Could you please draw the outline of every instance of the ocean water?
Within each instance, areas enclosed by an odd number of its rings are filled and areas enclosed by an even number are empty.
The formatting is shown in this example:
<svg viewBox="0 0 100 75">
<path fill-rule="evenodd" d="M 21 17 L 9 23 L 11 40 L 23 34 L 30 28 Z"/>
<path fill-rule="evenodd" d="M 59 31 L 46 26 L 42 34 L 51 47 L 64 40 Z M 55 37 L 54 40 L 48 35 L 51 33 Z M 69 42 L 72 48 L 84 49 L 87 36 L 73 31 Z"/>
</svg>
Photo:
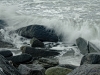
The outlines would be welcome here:
<svg viewBox="0 0 100 75">
<path fill-rule="evenodd" d="M 30 41 L 25 39 L 24 41 L 20 40 L 21 36 L 16 35 L 18 34 L 9 35 L 9 33 L 11 30 L 15 30 L 21 27 L 24 27 L 33 24 L 37 24 L 47 26 L 47 28 L 52 28 L 56 31 L 57 35 L 63 34 L 63 42 L 68 44 L 69 43 L 75 43 L 75 41 L 78 37 L 82 37 L 90 41 L 95 44 L 99 49 L 100 47 L 100 6 L 100 0 L 92 0 L 94 1 L 88 0 L 0 0 L 0 19 L 5 20 L 9 26 L 5 28 L 6 30 L 7 31 L 1 30 L 0 30 L 4 35 L 4 40 L 13 43 L 18 48 L 24 44 L 22 43 L 30 43 L 28 42 Z M 78 47 L 65 47 L 60 45 L 61 46 L 56 47 L 56 49 L 61 49 L 65 51 L 61 53 L 61 55 L 65 52 L 71 49 L 71 48 L 75 51 L 75 55 L 73 56 L 69 56 L 61 57 L 58 59 L 62 61 L 59 62 L 64 64 L 68 63 L 75 64 L 75 65 L 79 65 L 80 61 L 82 56 L 77 48 Z"/>
</svg>

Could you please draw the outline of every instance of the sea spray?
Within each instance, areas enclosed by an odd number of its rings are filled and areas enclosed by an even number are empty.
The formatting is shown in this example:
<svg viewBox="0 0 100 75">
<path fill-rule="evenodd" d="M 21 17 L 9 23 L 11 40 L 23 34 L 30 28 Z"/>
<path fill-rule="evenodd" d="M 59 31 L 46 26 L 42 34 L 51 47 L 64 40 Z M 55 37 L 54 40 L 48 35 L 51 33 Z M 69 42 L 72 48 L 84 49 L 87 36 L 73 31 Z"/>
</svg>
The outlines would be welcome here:
<svg viewBox="0 0 100 75">
<path fill-rule="evenodd" d="M 8 25 L 4 30 L 0 30 L 0 32 L 4 35 L 4 39 L 3 40 L 10 42 L 16 46 L 18 48 L 20 48 L 22 45 L 29 44 L 29 40 L 22 37 L 15 33 L 11 34 L 10 33 L 10 32 L 20 28 L 23 27 L 36 24 L 41 25 L 43 25 L 47 27 L 47 29 L 49 28 L 54 29 L 57 35 L 62 35 L 63 39 L 63 41 L 61 42 L 68 43 L 75 43 L 76 39 L 79 37 L 81 37 L 87 40 L 92 42 L 93 43 L 99 48 L 100 48 L 100 15 L 99 10 L 100 12 L 99 4 L 100 6 L 100 1 L 98 0 L 90 1 L 92 0 L 71 0 L 73 1 L 67 0 L 31 0 L 0 0 L 0 19 L 6 21 Z M 64 61 L 63 60 L 67 59 L 69 60 L 68 64 L 69 63 L 75 64 L 78 65 L 80 64 L 76 62 L 79 62 L 81 58 L 81 56 L 74 56 L 75 59 L 73 59 L 73 57 L 67 57 L 61 58 L 62 63 L 66 63 L 67 61 L 68 60 Z M 68 59 L 72 58 L 71 60 Z M 73 62 L 72 60 L 74 60 L 74 63 Z M 67 50 L 66 48 L 65 50 Z M 75 48 L 74 50 L 76 50 Z M 80 54 L 79 52 L 78 54 Z"/>
</svg>

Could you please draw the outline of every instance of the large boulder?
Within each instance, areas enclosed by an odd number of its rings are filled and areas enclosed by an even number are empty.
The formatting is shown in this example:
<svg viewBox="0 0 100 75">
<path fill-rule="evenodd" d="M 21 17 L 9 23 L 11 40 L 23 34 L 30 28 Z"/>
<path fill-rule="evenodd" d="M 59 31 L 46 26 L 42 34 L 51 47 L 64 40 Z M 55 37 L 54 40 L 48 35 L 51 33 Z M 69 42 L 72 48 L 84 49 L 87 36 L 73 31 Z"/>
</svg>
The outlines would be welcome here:
<svg viewBox="0 0 100 75">
<path fill-rule="evenodd" d="M 55 31 L 51 29 L 47 29 L 45 26 L 39 25 L 28 25 L 30 26 L 23 27 L 15 31 L 15 32 L 24 37 L 29 38 L 33 38 L 34 37 L 41 41 L 46 41 L 53 42 L 57 42 L 58 41 L 58 37 L 55 33 Z"/>
<path fill-rule="evenodd" d="M 5 57 L 11 57 L 13 55 L 11 51 L 9 50 L 2 50 L 1 52 L 0 50 L 0 54 Z"/>
<path fill-rule="evenodd" d="M 78 47 L 80 50 L 80 51 L 83 55 L 87 53 L 88 53 L 87 45 L 88 45 L 86 40 L 80 37 L 77 39 L 76 38 L 76 43 Z"/>
<path fill-rule="evenodd" d="M 31 47 L 44 47 L 44 43 L 33 37 L 30 41 Z"/>
<path fill-rule="evenodd" d="M 26 53 L 32 55 L 34 57 L 45 57 L 56 56 L 60 54 L 60 53 L 56 51 L 58 50 L 52 50 L 40 49 L 29 47 L 27 46 L 23 46 L 21 47 L 22 53 Z"/>
<path fill-rule="evenodd" d="M 71 69 L 60 67 L 50 67 L 52 68 L 48 68 L 45 73 L 45 75 L 65 75 L 72 71 Z"/>
<path fill-rule="evenodd" d="M 18 70 L 11 65 L 1 54 L 0 56 L 0 75 L 21 75 Z"/>
<path fill-rule="evenodd" d="M 32 60 L 32 56 L 28 54 L 20 54 L 22 55 L 13 56 L 6 59 L 12 61 L 14 65 L 24 64 L 30 62 Z"/>
<path fill-rule="evenodd" d="M 0 29 L 3 29 L 6 25 L 7 27 L 7 24 L 4 20 L 0 20 Z"/>
<path fill-rule="evenodd" d="M 86 64 L 84 65 L 83 65 L 79 67 L 78 67 L 71 72 L 71 73 L 65 75 L 100 75 L 100 65 L 98 64 Z"/>
<path fill-rule="evenodd" d="M 90 54 L 86 54 L 85 57 L 84 55 L 81 61 L 80 65 L 87 64 L 100 64 L 100 53 L 88 53 Z"/>
<path fill-rule="evenodd" d="M 84 55 L 88 53 L 99 52 L 100 52 L 100 49 L 99 49 L 92 43 L 80 37 L 77 39 L 76 38 L 76 43 L 78 47 L 79 48 L 81 53 Z"/>
<path fill-rule="evenodd" d="M 22 75 L 45 75 L 45 70 L 41 65 L 37 64 L 21 64 L 21 66 L 20 64 L 18 68 L 20 72 Z"/>
</svg>

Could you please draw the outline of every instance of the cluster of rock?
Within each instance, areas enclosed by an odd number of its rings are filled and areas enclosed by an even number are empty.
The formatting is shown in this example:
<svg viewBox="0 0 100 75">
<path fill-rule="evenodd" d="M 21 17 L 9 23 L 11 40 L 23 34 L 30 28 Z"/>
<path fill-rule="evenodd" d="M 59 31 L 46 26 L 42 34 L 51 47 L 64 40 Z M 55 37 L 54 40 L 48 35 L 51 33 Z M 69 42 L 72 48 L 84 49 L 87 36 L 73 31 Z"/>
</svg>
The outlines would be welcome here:
<svg viewBox="0 0 100 75">
<path fill-rule="evenodd" d="M 77 45 L 80 50 L 80 52 L 84 55 L 81 60 L 80 65 L 79 67 L 78 67 L 68 74 L 65 75 L 100 75 L 100 57 L 99 59 L 100 55 L 100 50 L 92 43 L 88 41 L 87 41 L 84 39 L 80 37 L 76 40 Z"/>
<path fill-rule="evenodd" d="M 57 50 L 55 50 L 45 49 L 45 47 L 44 43 L 35 38 L 34 38 L 30 40 L 31 46 L 23 46 L 19 49 L 22 51 L 22 54 L 20 55 L 13 56 L 13 53 L 9 50 L 4 50 L 0 51 L 0 75 L 53 75 L 51 74 L 57 75 L 55 74 L 59 75 L 68 73 L 72 71 L 72 68 L 76 68 L 76 66 L 70 65 L 60 65 L 58 59 L 53 57 L 59 55 L 59 51 L 58 53 Z M 68 66 L 69 68 L 66 67 Z"/>
<path fill-rule="evenodd" d="M 23 46 L 19 49 L 22 51 L 22 54 L 20 55 L 13 56 L 13 53 L 9 50 L 4 50 L 0 51 L 0 75 L 100 75 L 100 58 L 99 60 L 100 54 L 100 50 L 92 43 L 80 37 L 77 39 L 76 40 L 76 45 L 73 46 L 78 46 L 79 49 L 81 53 L 82 54 L 84 55 L 80 63 L 80 66 L 76 66 L 69 64 L 59 64 L 59 62 L 57 58 L 53 58 L 58 55 L 59 55 L 59 52 L 56 50 L 51 50 L 50 47 L 52 46 L 47 47 L 43 42 L 45 41 L 52 42 L 56 42 L 60 39 L 61 41 L 61 38 L 57 35 L 56 35 L 55 31 L 51 29 L 47 29 L 45 26 L 39 25 L 31 25 L 29 26 L 23 27 L 12 32 L 10 33 L 14 33 L 15 32 L 24 37 L 27 38 L 31 39 L 30 42 L 30 46 Z M 13 45 L 7 42 L 1 40 L 3 36 L 1 34 L 0 41 L 0 47 L 8 48 L 8 47 L 12 48 L 13 46 Z M 2 20 L 0 20 L 0 29 L 3 29 L 5 25 L 6 26 L 8 25 Z M 54 46 L 58 45 L 59 44 L 55 44 Z"/>
<path fill-rule="evenodd" d="M 56 56 L 60 54 L 57 50 L 50 49 L 51 45 L 52 44 L 48 44 L 48 48 L 43 42 L 45 41 L 52 42 L 58 42 L 59 38 L 56 34 L 54 30 L 50 29 L 48 29 L 44 26 L 40 25 L 31 25 L 29 26 L 20 28 L 20 29 L 13 31 L 9 32 L 11 33 L 15 33 L 13 32 L 17 33 L 22 36 L 26 38 L 32 39 L 30 41 L 30 46 L 23 46 L 19 49 L 22 51 L 22 54 L 20 55 L 13 56 L 13 53 L 9 50 L 4 50 L 0 51 L 0 75 L 44 75 L 48 74 L 52 71 L 55 70 L 58 74 L 61 69 L 62 73 L 64 72 L 64 74 L 68 73 L 72 70 L 67 68 L 63 65 L 64 66 L 60 65 L 59 66 L 59 62 L 57 58 L 53 58 Z M 4 43 L 6 42 L 1 40 L 1 48 L 13 48 L 13 46 L 11 47 L 9 47 L 10 43 Z M 1 29 L 5 29 L 2 26 L 6 25 L 5 24 L 5 23 L 2 19 L 0 22 L 1 26 L 2 24 Z M 51 69 L 49 68 L 53 68 L 53 70 Z M 56 43 L 54 46 L 57 45 Z M 72 64 L 71 67 L 73 67 Z M 59 68 L 59 72 L 58 70 Z"/>
</svg>

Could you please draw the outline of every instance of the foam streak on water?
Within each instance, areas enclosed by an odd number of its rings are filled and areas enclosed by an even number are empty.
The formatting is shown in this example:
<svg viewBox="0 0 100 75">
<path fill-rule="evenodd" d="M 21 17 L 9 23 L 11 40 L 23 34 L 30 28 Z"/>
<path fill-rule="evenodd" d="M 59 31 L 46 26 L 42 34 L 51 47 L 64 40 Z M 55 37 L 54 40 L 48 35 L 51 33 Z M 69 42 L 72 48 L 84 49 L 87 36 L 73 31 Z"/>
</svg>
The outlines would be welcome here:
<svg viewBox="0 0 100 75">
<path fill-rule="evenodd" d="M 44 25 L 48 27 L 49 28 L 53 28 L 59 36 L 59 34 L 62 34 L 63 36 L 63 41 L 66 43 L 75 43 L 75 41 L 78 37 L 82 37 L 96 44 L 96 46 L 100 48 L 100 6 L 100 0 L 92 0 L 94 1 L 88 0 L 0 0 L 0 19 L 1 19 L 5 20 L 8 24 L 9 25 L 6 29 L 6 31 L 3 31 L 5 34 L 4 40 L 11 42 L 16 45 L 17 45 L 18 49 L 22 44 L 24 42 L 20 40 L 21 37 L 16 34 L 10 36 L 8 35 L 9 31 L 19 29 L 17 28 L 28 26 L 26 25 L 37 24 Z M 30 42 L 27 40 L 25 40 L 26 43 Z M 12 41 L 9 41 L 10 40 Z"/>
</svg>

